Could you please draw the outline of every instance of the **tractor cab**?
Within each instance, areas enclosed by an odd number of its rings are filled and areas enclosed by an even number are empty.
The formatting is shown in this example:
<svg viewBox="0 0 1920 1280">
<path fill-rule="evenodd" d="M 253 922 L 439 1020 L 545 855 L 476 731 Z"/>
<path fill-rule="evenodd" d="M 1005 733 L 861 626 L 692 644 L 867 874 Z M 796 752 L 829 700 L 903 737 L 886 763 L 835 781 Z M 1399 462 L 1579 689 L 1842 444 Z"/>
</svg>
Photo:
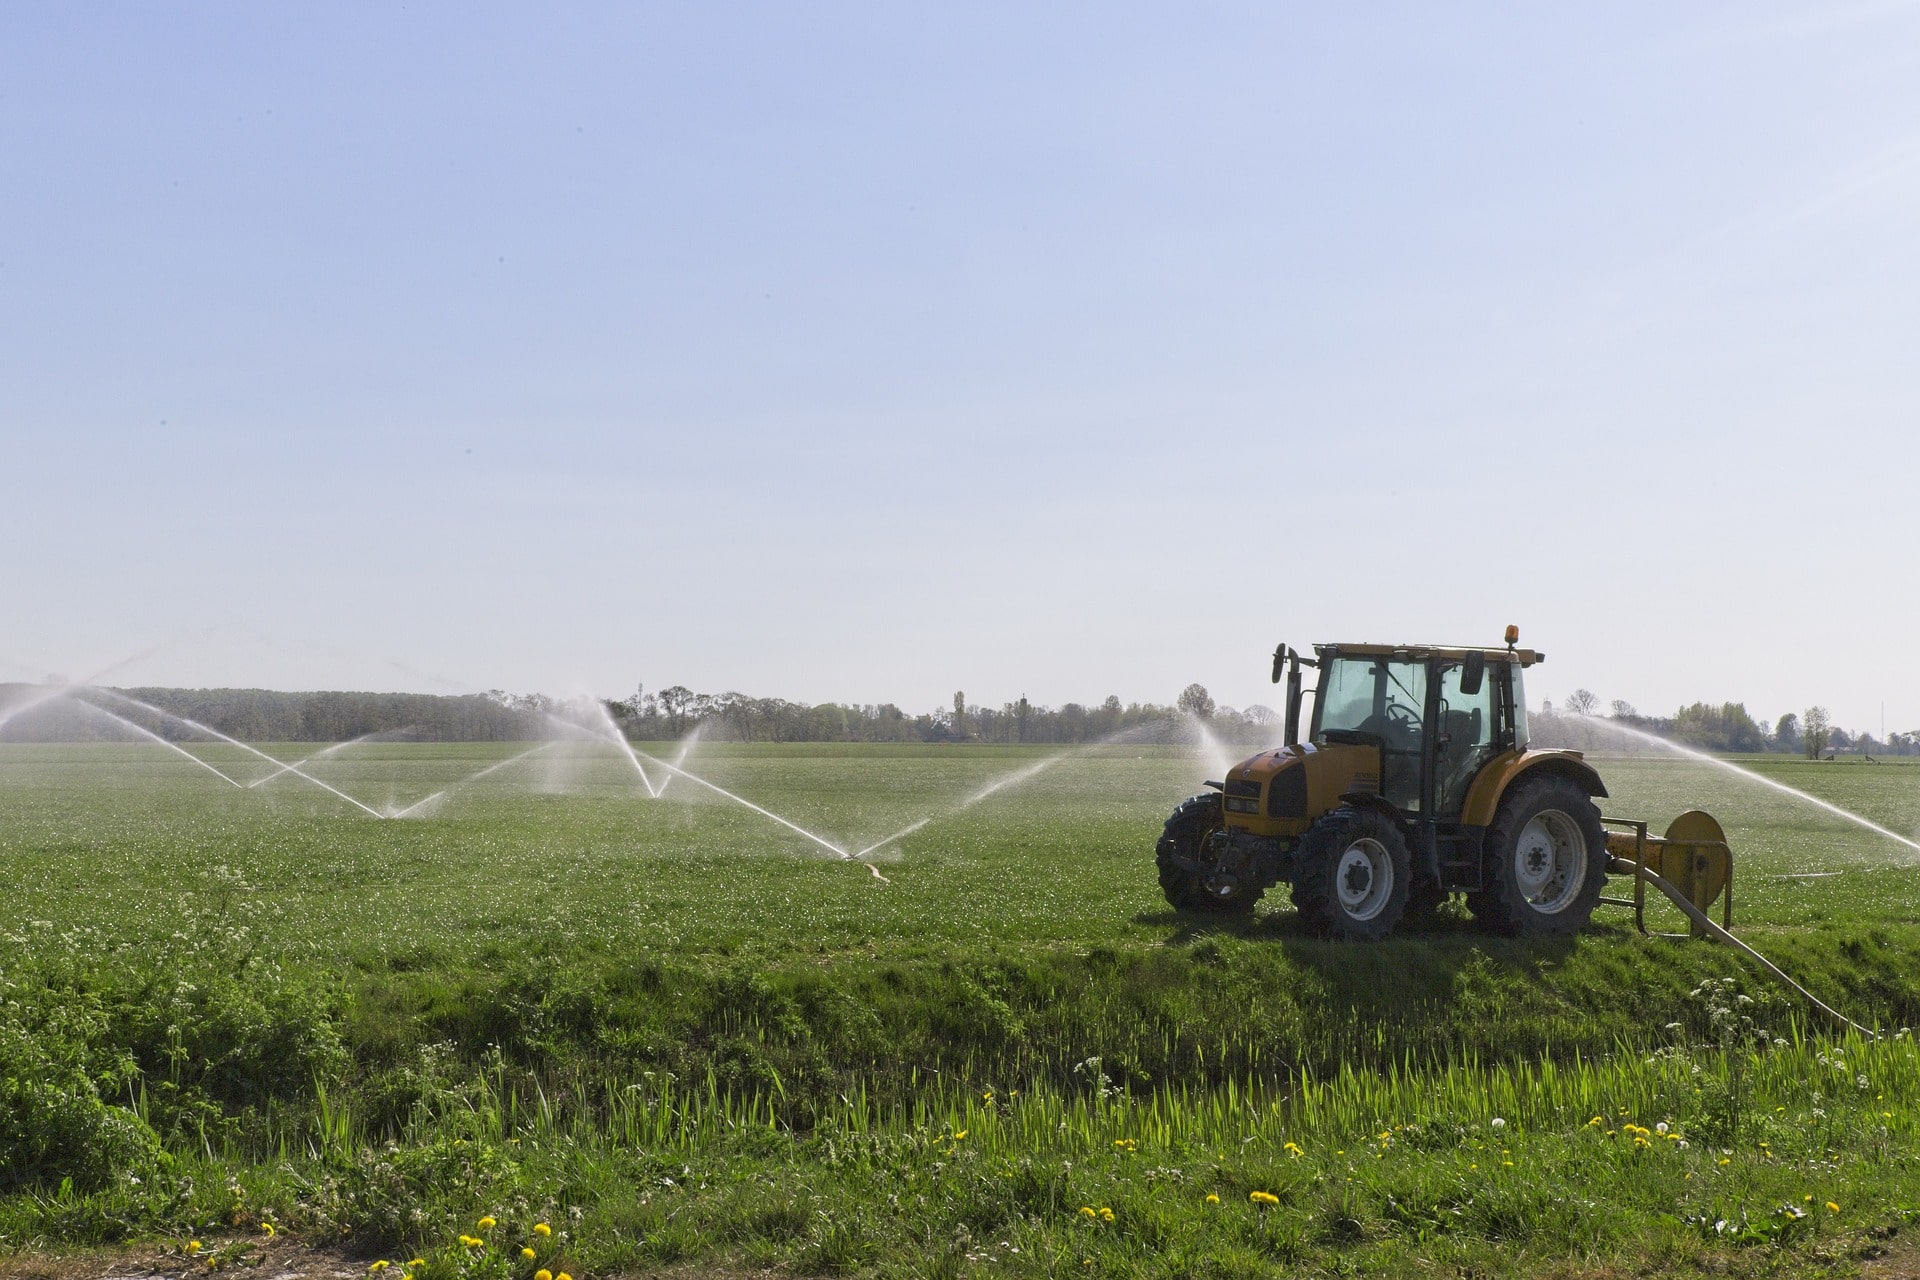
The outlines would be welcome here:
<svg viewBox="0 0 1920 1280">
<path fill-rule="evenodd" d="M 1498 754 L 1527 746 L 1522 669 L 1539 655 L 1496 653 L 1491 662 L 1483 652 L 1330 645 L 1317 648 L 1320 675 L 1310 735 L 1312 743 L 1372 746 L 1381 754 L 1380 795 L 1394 808 L 1410 816 L 1458 817 L 1465 804 L 1469 787 L 1484 764 Z"/>
<path fill-rule="evenodd" d="M 1164 893 L 1176 907 L 1215 911 L 1248 910 L 1267 888 L 1286 880 L 1302 913 L 1321 931 L 1339 937 L 1384 937 L 1403 914 L 1428 912 L 1459 891 L 1487 927 L 1507 933 L 1568 932 L 1584 924 L 1599 896 L 1608 854 L 1595 798 L 1607 795 L 1598 775 L 1577 751 L 1536 751 L 1528 747 L 1523 672 L 1545 656 L 1517 646 L 1517 629 L 1509 628 L 1504 649 L 1376 644 L 1318 644 L 1311 659 L 1282 644 L 1274 653 L 1272 679 L 1286 682 L 1285 742 L 1234 765 L 1213 795 L 1196 796 L 1174 812 L 1155 851 Z M 1308 733 L 1299 733 L 1306 694 L 1314 694 Z M 1303 687 L 1307 670 L 1318 672 L 1314 689 Z"/>
</svg>

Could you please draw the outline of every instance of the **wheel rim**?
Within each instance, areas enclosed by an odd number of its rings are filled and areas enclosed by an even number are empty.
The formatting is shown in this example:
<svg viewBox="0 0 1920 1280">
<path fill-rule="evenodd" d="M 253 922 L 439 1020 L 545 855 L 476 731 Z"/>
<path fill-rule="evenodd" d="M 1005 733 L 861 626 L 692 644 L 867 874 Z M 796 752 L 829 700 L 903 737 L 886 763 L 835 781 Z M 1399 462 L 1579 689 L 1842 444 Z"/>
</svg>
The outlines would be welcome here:
<svg viewBox="0 0 1920 1280">
<path fill-rule="evenodd" d="M 1588 860 L 1587 836 L 1577 822 L 1568 813 L 1549 809 L 1534 815 L 1524 826 L 1515 845 L 1514 870 L 1516 883 L 1531 908 L 1543 914 L 1558 914 L 1574 902 L 1584 884 Z"/>
<path fill-rule="evenodd" d="M 1214 837 L 1222 831 L 1224 824 L 1216 819 L 1208 823 L 1200 832 L 1196 850 L 1198 857 L 1207 867 L 1199 876 L 1199 887 L 1206 896 L 1218 902 L 1229 901 L 1236 896 L 1240 887 L 1238 877 L 1223 865 L 1218 852 L 1214 847 Z"/>
<path fill-rule="evenodd" d="M 1339 858 L 1335 873 L 1335 894 L 1342 912 L 1352 919 L 1360 921 L 1371 920 L 1384 910 L 1393 889 L 1393 868 L 1391 859 L 1382 843 L 1370 838 L 1361 838 L 1348 845 Z"/>
</svg>

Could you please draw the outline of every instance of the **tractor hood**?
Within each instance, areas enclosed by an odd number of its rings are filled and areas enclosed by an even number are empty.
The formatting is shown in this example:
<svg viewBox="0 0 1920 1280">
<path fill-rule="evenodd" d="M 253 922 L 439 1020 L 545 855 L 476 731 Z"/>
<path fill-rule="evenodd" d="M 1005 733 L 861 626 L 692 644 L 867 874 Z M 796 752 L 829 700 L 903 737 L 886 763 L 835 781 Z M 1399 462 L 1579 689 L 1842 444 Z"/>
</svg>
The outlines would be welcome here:
<svg viewBox="0 0 1920 1280">
<path fill-rule="evenodd" d="M 1264 836 L 1296 836 L 1305 832 L 1310 819 L 1335 807 L 1344 793 L 1379 791 L 1380 754 L 1377 746 L 1358 744 L 1298 744 L 1262 752 L 1241 762 L 1228 772 L 1223 789 L 1226 825 Z"/>
</svg>

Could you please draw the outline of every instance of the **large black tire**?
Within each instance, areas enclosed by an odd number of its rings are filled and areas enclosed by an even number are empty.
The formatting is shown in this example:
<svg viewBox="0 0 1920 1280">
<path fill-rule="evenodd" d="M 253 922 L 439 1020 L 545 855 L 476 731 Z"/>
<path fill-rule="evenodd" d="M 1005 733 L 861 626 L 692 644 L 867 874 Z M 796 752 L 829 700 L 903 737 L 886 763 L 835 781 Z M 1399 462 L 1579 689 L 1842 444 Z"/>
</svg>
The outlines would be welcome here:
<svg viewBox="0 0 1920 1280">
<path fill-rule="evenodd" d="M 1189 798 L 1175 809 L 1166 822 L 1155 851 L 1160 883 L 1167 901 L 1177 909 L 1221 913 L 1249 913 L 1264 892 L 1264 887 L 1220 870 L 1197 870 L 1177 864 L 1174 859 L 1207 862 L 1207 838 L 1224 825 L 1222 798 L 1219 794 L 1204 794 Z"/>
<path fill-rule="evenodd" d="M 1304 921 L 1318 934 L 1343 940 L 1377 940 L 1389 936 L 1405 911 L 1412 886 L 1411 857 L 1405 838 L 1396 821 L 1378 810 L 1338 808 L 1314 822 L 1296 849 L 1292 898 Z"/>
<path fill-rule="evenodd" d="M 1572 779 L 1552 775 L 1520 782 L 1504 798 L 1486 837 L 1487 874 L 1485 890 L 1467 896 L 1470 909 L 1483 929 L 1509 936 L 1567 935 L 1586 926 L 1602 892 L 1608 860 L 1599 811 L 1584 789 Z"/>
</svg>

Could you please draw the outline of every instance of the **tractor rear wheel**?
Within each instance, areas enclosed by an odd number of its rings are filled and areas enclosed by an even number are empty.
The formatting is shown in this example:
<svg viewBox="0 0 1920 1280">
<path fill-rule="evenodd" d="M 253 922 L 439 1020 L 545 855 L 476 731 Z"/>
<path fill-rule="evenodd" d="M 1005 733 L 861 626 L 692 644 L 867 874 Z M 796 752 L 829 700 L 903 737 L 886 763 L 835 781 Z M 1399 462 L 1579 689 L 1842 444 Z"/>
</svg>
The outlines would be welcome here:
<svg viewBox="0 0 1920 1280">
<path fill-rule="evenodd" d="M 1221 913 L 1250 913 L 1265 887 L 1220 866 L 1211 848 L 1211 836 L 1224 826 L 1222 798 L 1218 793 L 1195 796 L 1180 804 L 1167 820 L 1155 851 L 1161 887 L 1168 902 L 1177 909 Z"/>
<path fill-rule="evenodd" d="M 1412 886 L 1411 857 L 1404 835 L 1392 818 L 1375 810 L 1342 808 L 1330 812 L 1312 824 L 1296 849 L 1292 898 L 1303 919 L 1316 932 L 1335 939 L 1376 940 L 1387 936 L 1403 916 Z"/>
<path fill-rule="evenodd" d="M 1565 777 L 1547 776 L 1520 783 L 1506 796 L 1487 832 L 1485 847 L 1488 866 L 1487 888 L 1468 897 L 1468 905 L 1483 928 L 1511 936 L 1561 935 L 1576 932 L 1588 923 L 1601 893 L 1608 861 L 1599 811 L 1581 785 Z"/>
</svg>

